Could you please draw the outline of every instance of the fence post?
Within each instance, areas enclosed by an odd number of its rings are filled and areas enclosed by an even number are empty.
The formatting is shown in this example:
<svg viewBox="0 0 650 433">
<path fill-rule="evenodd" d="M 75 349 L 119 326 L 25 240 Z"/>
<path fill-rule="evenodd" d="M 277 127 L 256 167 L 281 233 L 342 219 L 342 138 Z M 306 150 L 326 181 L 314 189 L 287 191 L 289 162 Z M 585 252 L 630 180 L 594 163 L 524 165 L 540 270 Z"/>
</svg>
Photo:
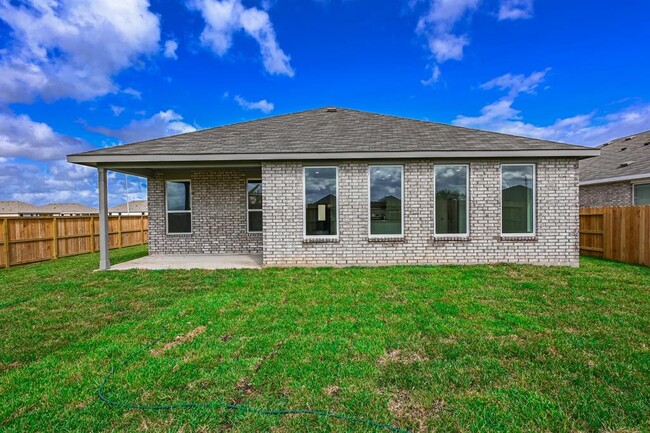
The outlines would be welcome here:
<svg viewBox="0 0 650 433">
<path fill-rule="evenodd" d="M 118 215 L 118 230 L 117 228 L 118 236 L 118 248 L 122 249 L 122 224 L 121 215 Z"/>
<path fill-rule="evenodd" d="M 3 234 L 3 248 L 4 264 L 5 268 L 10 268 L 10 257 L 9 240 L 8 219 L 4 217 L 2 226 Z"/>
<path fill-rule="evenodd" d="M 141 240 L 141 245 L 144 245 L 145 241 L 144 234 L 144 215 L 141 214 L 140 219 Z"/>
<path fill-rule="evenodd" d="M 52 231 L 53 235 L 52 246 L 52 251 L 53 259 L 57 259 L 58 257 L 58 222 L 56 217 L 52 217 Z"/>
<path fill-rule="evenodd" d="M 95 251 L 95 244 L 94 239 L 95 241 L 94 226 L 94 218 L 91 214 L 89 223 L 90 225 L 90 251 L 91 253 Z"/>
</svg>

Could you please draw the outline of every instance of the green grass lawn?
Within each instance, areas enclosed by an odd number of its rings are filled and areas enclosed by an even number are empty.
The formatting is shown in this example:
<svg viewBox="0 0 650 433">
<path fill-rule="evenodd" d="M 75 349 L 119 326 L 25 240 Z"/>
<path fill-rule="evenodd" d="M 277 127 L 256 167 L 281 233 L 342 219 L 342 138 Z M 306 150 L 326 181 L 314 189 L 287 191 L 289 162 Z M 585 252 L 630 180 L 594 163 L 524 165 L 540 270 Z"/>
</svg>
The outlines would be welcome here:
<svg viewBox="0 0 650 433">
<path fill-rule="evenodd" d="M 125 358 L 137 354 L 106 385 L 105 394 L 114 400 L 144 404 L 221 401 L 273 409 L 320 409 L 387 423 L 412 431 L 554 431 L 632 432 L 650 430 L 650 268 L 584 258 L 579 269 L 509 265 L 458 267 L 420 267 L 285 269 L 215 271 L 155 271 L 95 272 L 97 255 L 87 255 L 0 271 L 0 430 L 7 431 L 260 431 L 363 432 L 370 428 L 340 420 L 296 415 L 273 417 L 212 407 L 149 411 L 111 407 L 98 400 L 97 389 L 105 376 Z M 127 260 L 146 254 L 144 247 L 112 251 L 113 261 Z"/>
</svg>

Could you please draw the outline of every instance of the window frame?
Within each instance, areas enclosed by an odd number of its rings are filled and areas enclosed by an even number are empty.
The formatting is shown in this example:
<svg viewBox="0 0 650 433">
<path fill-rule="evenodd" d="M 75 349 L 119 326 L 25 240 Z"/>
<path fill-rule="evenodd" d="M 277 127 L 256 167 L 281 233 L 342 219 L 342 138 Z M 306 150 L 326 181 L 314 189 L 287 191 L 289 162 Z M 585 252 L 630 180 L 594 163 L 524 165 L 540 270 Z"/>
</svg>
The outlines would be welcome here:
<svg viewBox="0 0 650 433">
<path fill-rule="evenodd" d="M 258 212 L 262 213 L 262 222 L 264 217 L 263 209 L 249 209 L 248 184 L 251 181 L 258 181 L 262 186 L 262 205 L 264 201 L 263 194 L 263 181 L 261 177 L 247 177 L 245 181 L 245 186 L 246 208 L 246 232 L 249 234 L 256 234 L 263 233 L 263 229 L 258 231 L 250 231 L 250 212 Z"/>
<path fill-rule="evenodd" d="M 405 237 L 405 224 L 404 205 L 406 193 L 404 179 L 404 164 L 374 164 L 368 165 L 367 176 L 368 185 L 367 192 L 368 215 L 367 219 L 368 227 L 368 237 L 373 239 L 382 238 L 391 238 L 400 239 Z M 372 234 L 371 229 L 372 216 L 371 199 L 371 183 L 370 179 L 371 175 L 371 170 L 375 167 L 401 167 L 401 188 L 402 192 L 401 203 L 401 234 Z"/>
<path fill-rule="evenodd" d="M 470 218 L 471 195 L 470 190 L 471 164 L 467 163 L 449 163 L 445 164 L 434 164 L 433 169 L 433 189 L 434 199 L 433 203 L 434 211 L 434 216 L 433 220 L 434 228 L 434 237 L 439 238 L 446 238 L 469 237 L 471 229 Z M 436 167 L 457 167 L 461 166 L 467 168 L 466 185 L 466 229 L 465 233 L 437 233 L 438 226 L 437 223 L 437 214 L 436 197 L 437 193 L 436 188 Z"/>
<path fill-rule="evenodd" d="M 303 239 L 306 240 L 322 239 L 327 240 L 338 240 L 340 232 L 339 215 L 339 167 L 335 165 L 304 165 L 302 172 L 302 194 L 303 192 L 302 208 L 303 218 L 302 216 L 303 228 Z M 306 169 L 335 169 L 336 185 L 336 235 L 309 235 L 306 233 L 307 223 L 306 219 L 307 211 L 307 205 L 306 198 L 307 200 L 306 187 Z"/>
<path fill-rule="evenodd" d="M 650 185 L 650 182 L 643 180 L 645 181 L 632 182 L 632 205 L 635 206 L 649 206 L 647 205 L 642 205 L 636 204 L 636 187 L 639 186 Z"/>
<path fill-rule="evenodd" d="M 511 237 L 528 237 L 532 238 L 537 236 L 537 177 L 536 173 L 537 169 L 537 163 L 527 162 L 523 162 L 519 163 L 500 163 L 500 192 L 499 196 L 500 200 L 500 236 L 504 238 Z M 503 233 L 503 168 L 506 166 L 532 166 L 533 168 L 532 172 L 533 178 L 533 191 L 532 214 L 533 218 L 532 225 L 532 233 Z"/>
<path fill-rule="evenodd" d="M 192 187 L 192 181 L 189 179 L 165 179 L 164 197 L 165 203 L 165 217 L 166 235 L 189 235 L 193 234 L 193 210 Z M 167 194 L 168 188 L 167 186 L 168 182 L 187 182 L 189 185 L 189 194 L 190 210 L 181 210 L 183 211 L 174 210 L 170 211 L 168 208 L 168 198 Z M 169 232 L 169 213 L 190 213 L 190 232 Z"/>
</svg>

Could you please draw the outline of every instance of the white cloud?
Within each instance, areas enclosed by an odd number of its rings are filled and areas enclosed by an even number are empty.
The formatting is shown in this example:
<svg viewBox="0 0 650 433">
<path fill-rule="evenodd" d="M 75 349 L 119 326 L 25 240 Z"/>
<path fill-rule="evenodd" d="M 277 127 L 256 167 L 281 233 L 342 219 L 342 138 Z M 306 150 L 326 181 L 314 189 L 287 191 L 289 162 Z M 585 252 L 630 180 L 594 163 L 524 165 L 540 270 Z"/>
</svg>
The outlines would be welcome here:
<svg viewBox="0 0 650 433">
<path fill-rule="evenodd" d="M 125 107 L 113 105 L 109 105 L 111 110 L 115 116 L 119 116 L 125 109 Z"/>
<path fill-rule="evenodd" d="M 178 57 L 176 53 L 176 51 L 178 47 L 178 43 L 174 40 L 167 40 L 164 45 L 164 50 L 163 54 L 166 58 L 177 59 L 178 59 Z"/>
<path fill-rule="evenodd" d="M 5 113 L 0 113 L 0 158 L 27 158 L 35 160 L 52 160 L 64 157 L 66 154 L 89 150 L 90 146 L 83 140 L 60 134 L 56 132 L 47 124 L 33 121 L 30 117 L 23 115 L 16 116 Z"/>
<path fill-rule="evenodd" d="M 139 91 L 130 87 L 129 87 L 122 90 L 121 93 L 134 97 L 136 99 L 142 99 L 142 93 Z"/>
<path fill-rule="evenodd" d="M 426 36 L 429 48 L 438 63 L 442 63 L 448 60 L 461 60 L 463 56 L 464 47 L 470 43 L 469 38 L 465 35 L 460 35 L 453 32 L 454 28 L 457 22 L 467 15 L 477 9 L 480 0 L 431 0 L 429 9 L 427 13 L 419 19 L 416 31 Z"/>
<path fill-rule="evenodd" d="M 533 14 L 533 0 L 501 0 L 499 8 L 498 17 L 499 20 L 515 20 L 532 18 Z"/>
<path fill-rule="evenodd" d="M 249 110 L 259 110 L 265 113 L 270 113 L 274 108 L 274 104 L 264 99 L 256 102 L 248 101 L 239 95 L 236 95 L 234 98 L 237 103 L 242 107 Z"/>
<path fill-rule="evenodd" d="M 149 11 L 149 2 L 145 0 L 95 0 L 91 2 L 80 0 L 55 1 L 33 0 L 28 4 L 16 3 L 3 0 L 0 4 L 0 17 L 11 29 L 13 37 L 10 44 L 2 50 L 0 62 L 0 100 L 5 103 L 28 102 L 39 96 L 49 100 L 71 97 L 80 100 L 86 100 L 119 90 L 112 79 L 115 74 L 137 63 L 143 55 L 154 54 L 159 50 L 160 26 L 158 17 Z"/>
<path fill-rule="evenodd" d="M 200 11 L 205 21 L 206 25 L 201 35 L 201 41 L 219 56 L 223 56 L 231 48 L 234 32 L 243 31 L 256 40 L 259 45 L 263 63 L 267 73 L 294 77 L 294 71 L 290 64 L 290 57 L 279 47 L 274 29 L 267 12 L 254 7 L 247 8 L 243 5 L 241 0 L 196 0 L 191 3 L 191 7 Z"/>
<path fill-rule="evenodd" d="M 87 127 L 88 131 L 96 132 L 107 136 L 114 137 L 126 143 L 136 142 L 160 137 L 195 131 L 196 127 L 182 121 L 183 117 L 179 114 L 171 110 L 162 111 L 148 118 L 139 120 L 134 120 L 122 128 L 114 129 L 103 127 Z"/>
<path fill-rule="evenodd" d="M 421 80 L 422 85 L 430 85 L 434 84 L 439 80 L 441 73 L 440 69 L 438 65 L 434 65 L 431 77 L 430 78 L 425 80 Z"/>
<path fill-rule="evenodd" d="M 467 116 L 459 115 L 454 119 L 453 124 L 461 126 L 489 130 L 510 134 L 577 144 L 594 145 L 602 144 L 612 139 L 633 134 L 650 129 L 650 104 L 640 104 L 627 106 L 606 114 L 599 114 L 595 112 L 579 114 L 555 120 L 552 124 L 540 126 L 525 121 L 520 110 L 513 107 L 516 99 L 520 94 L 527 93 L 531 94 L 543 80 L 549 68 L 526 76 L 507 74 L 484 83 L 480 88 L 487 89 L 495 88 L 507 91 L 507 95 L 483 107 L 478 116 Z"/>
</svg>

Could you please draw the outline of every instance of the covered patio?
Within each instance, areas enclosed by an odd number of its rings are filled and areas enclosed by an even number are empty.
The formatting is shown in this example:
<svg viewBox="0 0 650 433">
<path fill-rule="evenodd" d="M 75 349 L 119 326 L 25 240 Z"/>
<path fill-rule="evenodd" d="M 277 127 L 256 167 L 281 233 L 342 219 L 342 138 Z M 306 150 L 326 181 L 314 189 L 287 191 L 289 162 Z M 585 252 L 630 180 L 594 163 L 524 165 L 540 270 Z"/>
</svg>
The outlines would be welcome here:
<svg viewBox="0 0 650 433">
<path fill-rule="evenodd" d="M 262 254 L 236 254 L 232 255 L 216 254 L 187 254 L 179 255 L 161 254 L 159 255 L 151 255 L 125 262 L 115 264 L 110 267 L 111 270 L 123 270 L 140 269 L 153 270 L 176 269 L 203 269 L 208 270 L 231 269 L 262 269 Z"/>
</svg>

